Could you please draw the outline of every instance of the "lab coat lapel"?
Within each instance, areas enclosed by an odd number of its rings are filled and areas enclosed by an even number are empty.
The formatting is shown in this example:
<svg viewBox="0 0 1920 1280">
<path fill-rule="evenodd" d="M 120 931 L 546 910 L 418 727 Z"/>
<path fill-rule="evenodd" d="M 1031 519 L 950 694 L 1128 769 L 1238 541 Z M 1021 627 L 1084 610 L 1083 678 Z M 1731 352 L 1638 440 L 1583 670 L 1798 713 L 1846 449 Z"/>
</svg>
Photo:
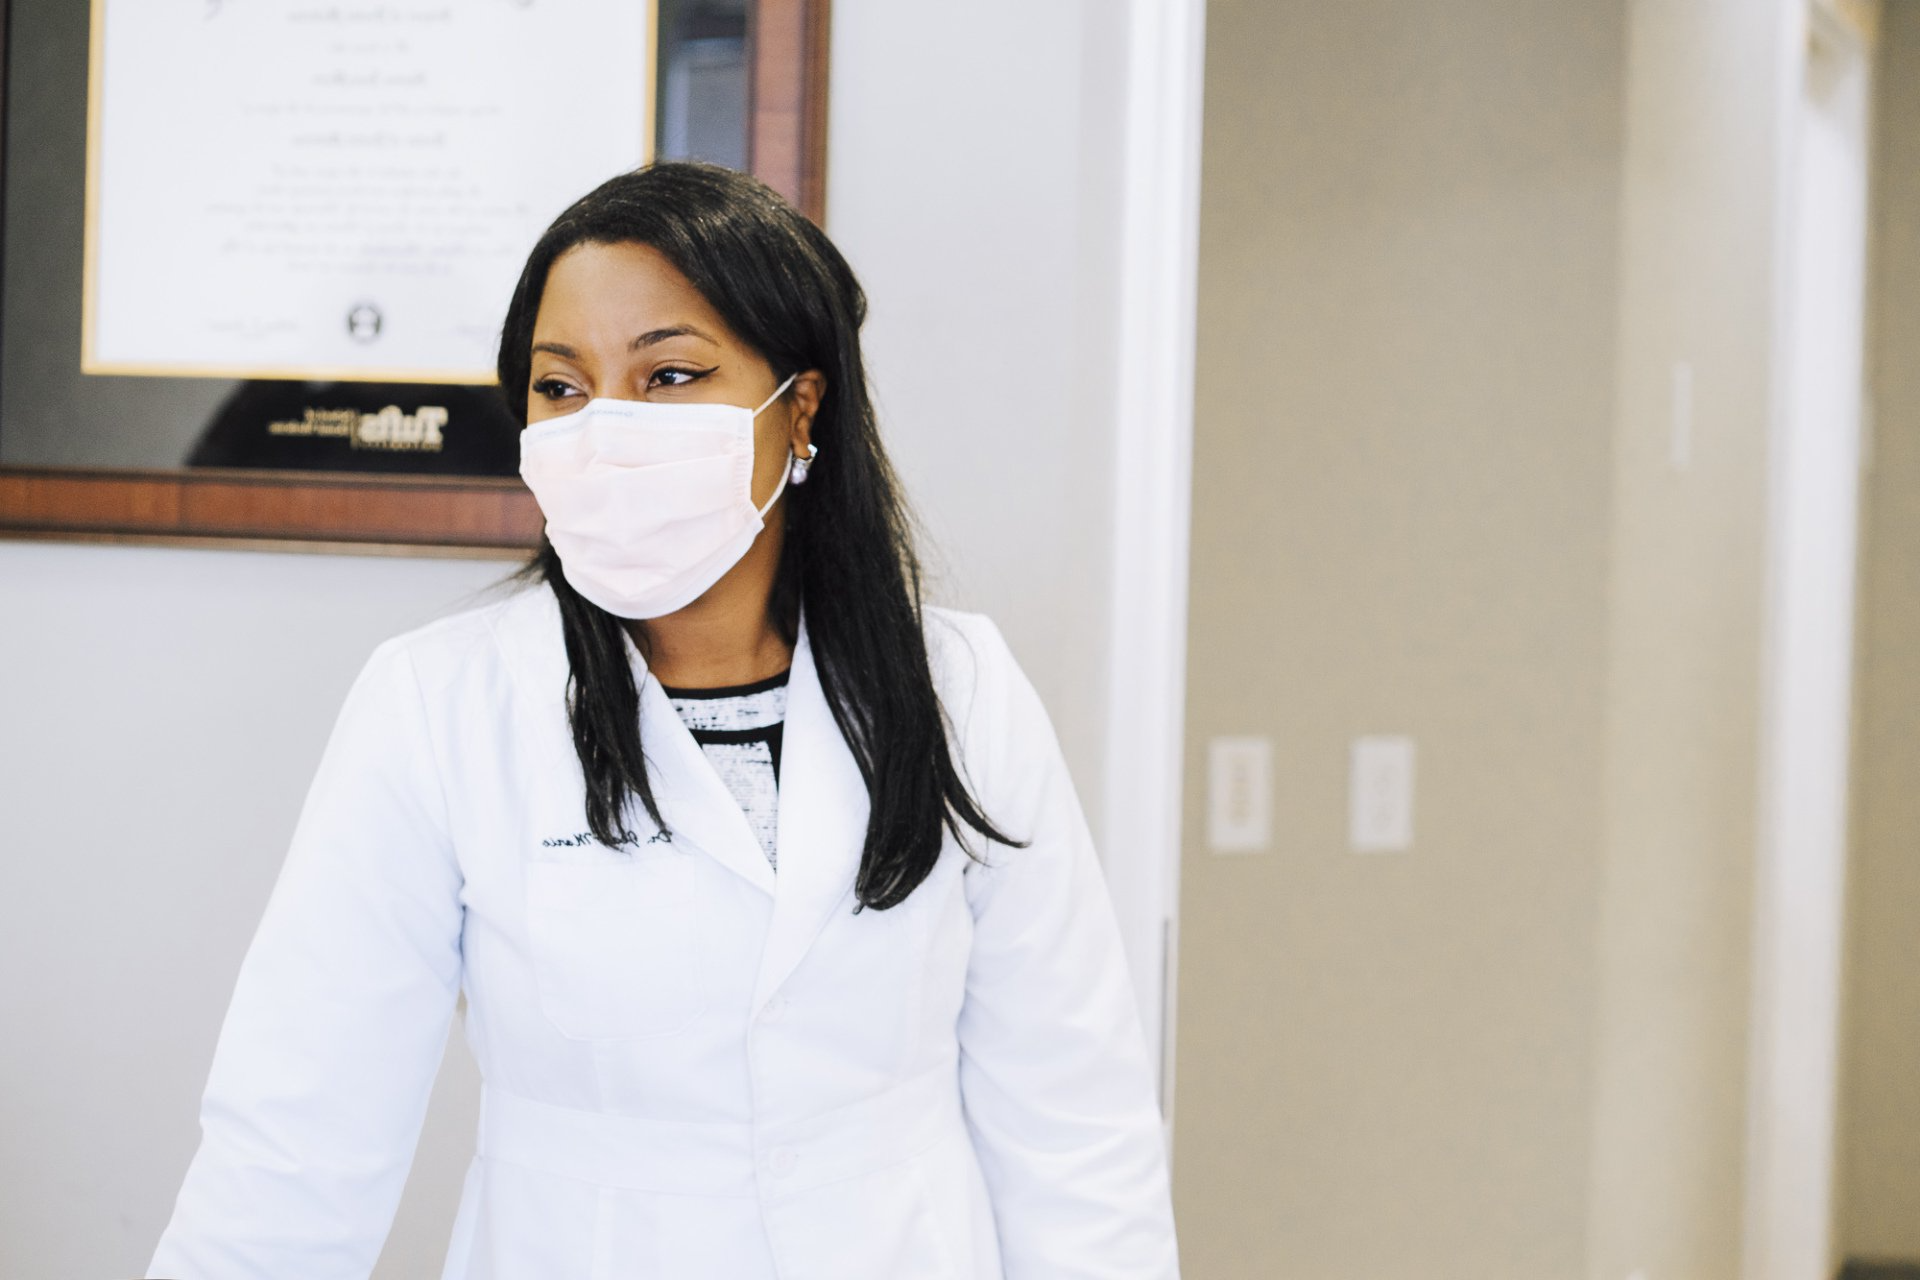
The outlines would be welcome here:
<svg viewBox="0 0 1920 1280">
<path fill-rule="evenodd" d="M 779 789 L 778 834 L 779 865 L 774 913 L 763 953 L 753 1006 L 758 1010 L 793 970 L 835 911 L 854 909 L 852 891 L 864 844 L 869 808 L 867 787 L 821 689 L 803 616 L 791 667 Z"/>
<path fill-rule="evenodd" d="M 673 844 L 690 843 L 768 894 L 776 891 L 775 874 L 737 799 L 732 795 L 674 709 L 659 681 L 648 672 L 642 658 L 629 640 L 629 655 L 641 700 L 641 735 L 650 784 Z"/>
<path fill-rule="evenodd" d="M 675 712 L 656 678 L 652 678 L 630 638 L 625 645 L 640 697 L 641 736 L 654 795 L 674 844 L 688 845 L 711 856 L 771 896 L 775 890 L 774 875 L 746 817 Z M 558 606 L 549 589 L 538 587 L 526 589 L 502 611 L 494 625 L 496 639 L 514 676 L 515 687 L 545 732 L 553 733 L 553 751 L 573 752 L 565 711 L 569 669 Z M 637 803 L 631 813 L 637 837 L 644 841 L 657 833 Z"/>
</svg>

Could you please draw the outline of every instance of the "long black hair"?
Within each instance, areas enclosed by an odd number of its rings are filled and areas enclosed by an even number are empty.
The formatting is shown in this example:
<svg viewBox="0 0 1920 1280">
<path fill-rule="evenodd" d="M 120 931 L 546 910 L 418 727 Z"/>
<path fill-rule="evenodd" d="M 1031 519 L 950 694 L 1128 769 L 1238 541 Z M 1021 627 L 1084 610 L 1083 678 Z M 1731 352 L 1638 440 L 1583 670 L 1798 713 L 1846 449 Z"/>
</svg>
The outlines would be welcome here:
<svg viewBox="0 0 1920 1280">
<path fill-rule="evenodd" d="M 712 164 L 656 163 L 607 181 L 564 211 L 534 246 L 508 306 L 497 363 L 501 391 L 524 428 L 536 315 L 552 262 L 575 245 L 637 243 L 653 247 L 689 280 L 735 333 L 769 363 L 777 377 L 814 368 L 824 372 L 828 384 L 810 431 L 822 457 L 804 486 L 787 488 L 784 543 L 769 606 L 773 620 L 793 644 L 802 600 L 821 688 L 865 782 L 871 806 L 855 891 L 860 906 L 883 910 L 902 901 L 931 873 L 948 830 L 966 847 L 968 830 L 995 842 L 1018 845 L 990 822 L 955 766 L 929 665 L 922 623 L 921 574 L 897 480 L 880 441 L 858 341 L 866 297 L 846 261 L 822 231 L 763 182 Z M 573 740 L 586 781 L 586 816 L 594 837 L 612 847 L 631 840 L 622 816 L 635 796 L 656 824 L 665 827 L 652 792 L 641 744 L 638 691 L 626 655 L 622 620 L 584 599 L 569 583 L 552 544 L 544 541 L 525 573 L 547 584 L 558 600 L 570 673 L 567 701 Z"/>
</svg>

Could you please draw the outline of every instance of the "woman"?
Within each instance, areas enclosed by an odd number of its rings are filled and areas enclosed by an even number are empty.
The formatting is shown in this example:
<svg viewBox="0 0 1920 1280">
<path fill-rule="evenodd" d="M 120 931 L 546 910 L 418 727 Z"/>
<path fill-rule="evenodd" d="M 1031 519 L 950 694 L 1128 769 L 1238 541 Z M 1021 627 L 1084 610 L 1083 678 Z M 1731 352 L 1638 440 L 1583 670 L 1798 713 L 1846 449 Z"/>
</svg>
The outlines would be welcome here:
<svg viewBox="0 0 1920 1280">
<path fill-rule="evenodd" d="M 923 606 L 898 490 L 876 432 L 859 350 L 862 291 L 826 236 L 757 180 L 709 166 L 662 164 L 611 180 L 561 215 L 533 250 L 506 316 L 497 371 L 525 418 L 521 469 L 546 515 L 549 540 L 528 573 L 543 584 L 383 644 L 350 692 L 235 992 L 202 1108 L 203 1140 L 150 1270 L 155 1277 L 365 1277 L 389 1229 L 459 992 L 469 1041 L 486 1081 L 477 1155 L 469 1169 L 444 1276 L 871 1280 L 1173 1276 L 1177 1269 L 1159 1117 L 1114 923 L 1088 834 L 1045 713 L 991 622 Z"/>
</svg>

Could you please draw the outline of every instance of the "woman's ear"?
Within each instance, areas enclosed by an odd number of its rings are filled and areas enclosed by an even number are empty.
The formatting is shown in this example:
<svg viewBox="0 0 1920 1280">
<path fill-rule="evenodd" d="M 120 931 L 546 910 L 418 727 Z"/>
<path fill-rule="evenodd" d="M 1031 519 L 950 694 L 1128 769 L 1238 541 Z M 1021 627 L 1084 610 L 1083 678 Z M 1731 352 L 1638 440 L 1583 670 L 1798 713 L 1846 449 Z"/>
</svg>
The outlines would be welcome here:
<svg viewBox="0 0 1920 1280">
<path fill-rule="evenodd" d="M 789 392 L 791 406 L 790 446 L 794 457 L 808 460 L 812 455 L 811 428 L 825 395 L 827 385 L 825 375 L 817 369 L 803 372 L 797 375 Z"/>
</svg>

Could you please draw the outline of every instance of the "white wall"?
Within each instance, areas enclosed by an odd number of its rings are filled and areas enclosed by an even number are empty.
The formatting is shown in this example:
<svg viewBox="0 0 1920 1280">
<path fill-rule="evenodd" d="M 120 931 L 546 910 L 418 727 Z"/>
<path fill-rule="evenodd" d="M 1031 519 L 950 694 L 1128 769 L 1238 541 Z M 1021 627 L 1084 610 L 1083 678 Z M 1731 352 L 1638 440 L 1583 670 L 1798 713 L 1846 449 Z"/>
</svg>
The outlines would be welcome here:
<svg viewBox="0 0 1920 1280">
<path fill-rule="evenodd" d="M 0 1275 L 141 1275 L 197 1138 L 196 1105 L 234 974 L 276 873 L 299 805 L 342 696 L 373 644 L 466 599 L 503 574 L 502 564 L 0 543 L 0 975 Z M 464 1136 L 438 1127 L 426 1145 L 424 1184 L 396 1242 L 401 1255 L 418 1260 L 443 1243 Z M 471 1087 L 439 1112 L 470 1110 L 476 1097 Z M 429 1274 L 417 1260 L 393 1274 Z"/>
<path fill-rule="evenodd" d="M 1116 326 L 1122 31 L 1098 3 L 1032 5 L 1002 0 L 951 6 L 836 0 L 827 225 L 865 284 L 872 304 L 866 349 L 884 429 L 910 492 L 933 534 L 936 599 L 992 613 L 1044 694 L 1090 815 L 1098 819 L 1106 620 Z"/>
<path fill-rule="evenodd" d="M 352 675 L 376 641 L 464 601 L 505 569 L 488 563 L 0 543 L 0 1026 L 0 1275 L 126 1275 L 143 1268 L 194 1144 L 196 1103 L 231 982 L 269 888 L 326 732 Z M 935 596 L 994 614 L 1049 703 L 1089 814 L 1100 814 L 1107 607 L 1113 284 L 1121 54 L 1118 33 L 1095 4 L 926 6 L 840 0 L 834 14 L 829 225 L 873 297 L 868 337 L 885 430 L 945 565 Z M 380 1274 L 411 1278 L 435 1274 L 469 1140 L 473 1069 L 455 1050 Z"/>
</svg>

